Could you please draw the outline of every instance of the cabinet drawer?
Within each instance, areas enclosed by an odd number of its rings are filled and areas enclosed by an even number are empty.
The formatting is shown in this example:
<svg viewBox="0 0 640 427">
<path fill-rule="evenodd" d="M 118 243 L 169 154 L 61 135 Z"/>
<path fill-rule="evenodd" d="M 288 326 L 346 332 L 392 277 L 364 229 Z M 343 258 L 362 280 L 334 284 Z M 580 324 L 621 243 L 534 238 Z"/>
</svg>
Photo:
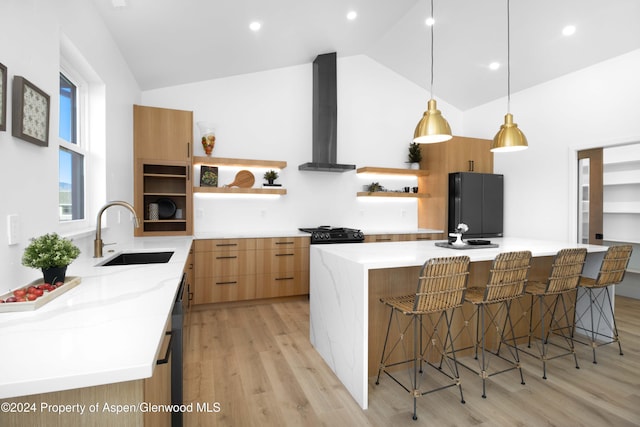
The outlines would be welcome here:
<svg viewBox="0 0 640 427">
<path fill-rule="evenodd" d="M 309 237 L 280 237 L 278 238 L 265 238 L 255 239 L 256 243 L 256 249 L 261 250 L 277 249 L 290 248 L 308 248 L 310 239 Z"/>
<path fill-rule="evenodd" d="M 239 275 L 237 276 L 227 276 L 200 278 L 196 278 L 196 288 L 194 298 L 196 304 L 247 300 L 256 298 L 255 291 L 256 275 Z"/>
<path fill-rule="evenodd" d="M 309 248 L 281 248 L 269 250 L 256 251 L 256 271 L 259 273 L 269 275 L 273 273 L 278 273 L 294 271 L 309 271 Z"/>
<path fill-rule="evenodd" d="M 194 247 L 196 252 L 235 250 L 254 250 L 256 246 L 256 239 L 207 239 L 205 240 L 196 240 L 194 243 Z"/>
<path fill-rule="evenodd" d="M 289 296 L 298 295 L 304 295 L 309 293 L 309 271 L 295 271 L 282 274 L 261 275 L 257 276 L 256 289 L 255 287 L 256 298 L 268 298 Z"/>
<path fill-rule="evenodd" d="M 195 265 L 196 263 L 195 275 L 197 278 L 255 274 L 255 251 L 248 251 L 227 250 L 218 252 L 196 252 L 195 257 Z"/>
</svg>

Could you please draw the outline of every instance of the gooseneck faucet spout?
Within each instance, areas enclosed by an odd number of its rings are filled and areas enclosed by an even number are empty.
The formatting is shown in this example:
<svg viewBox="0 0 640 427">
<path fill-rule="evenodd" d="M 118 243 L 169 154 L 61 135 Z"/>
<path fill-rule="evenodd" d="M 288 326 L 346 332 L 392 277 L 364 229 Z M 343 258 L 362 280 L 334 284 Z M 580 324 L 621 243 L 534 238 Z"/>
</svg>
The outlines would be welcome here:
<svg viewBox="0 0 640 427">
<path fill-rule="evenodd" d="M 139 220 L 134 209 L 132 205 L 127 202 L 123 201 L 110 201 L 103 206 L 99 211 L 97 215 L 96 227 L 96 231 L 94 243 L 94 258 L 99 258 L 103 256 L 102 251 L 104 245 L 101 238 L 101 218 L 104 211 L 108 208 L 112 206 L 121 206 L 127 208 L 133 214 L 134 218 L 134 224 L 137 229 L 139 226 Z"/>
</svg>

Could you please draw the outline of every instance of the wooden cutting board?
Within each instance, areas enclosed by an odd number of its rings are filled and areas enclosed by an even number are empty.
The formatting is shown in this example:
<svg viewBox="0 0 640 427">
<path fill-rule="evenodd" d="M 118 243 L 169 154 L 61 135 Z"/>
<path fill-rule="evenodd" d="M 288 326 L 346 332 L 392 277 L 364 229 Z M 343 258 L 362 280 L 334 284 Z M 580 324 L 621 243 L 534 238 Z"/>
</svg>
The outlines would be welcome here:
<svg viewBox="0 0 640 427">
<path fill-rule="evenodd" d="M 233 182 L 225 186 L 228 187 L 234 187 L 234 186 L 242 188 L 250 188 L 254 185 L 255 181 L 255 177 L 250 171 L 246 170 L 240 170 L 236 175 Z"/>
</svg>

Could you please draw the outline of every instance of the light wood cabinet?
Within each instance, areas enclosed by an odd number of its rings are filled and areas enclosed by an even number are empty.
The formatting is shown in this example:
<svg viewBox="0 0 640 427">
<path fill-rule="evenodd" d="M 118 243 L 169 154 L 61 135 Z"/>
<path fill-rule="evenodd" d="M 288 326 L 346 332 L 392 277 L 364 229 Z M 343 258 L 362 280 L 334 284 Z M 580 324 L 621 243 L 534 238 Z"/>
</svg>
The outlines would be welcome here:
<svg viewBox="0 0 640 427">
<path fill-rule="evenodd" d="M 192 235 L 193 186 L 191 176 L 191 156 L 193 137 L 193 112 L 134 105 L 134 205 L 137 215 L 142 221 L 141 226 L 135 230 L 135 236 L 166 235 Z M 149 207 L 150 203 L 160 203 L 164 206 L 175 207 L 176 213 L 156 219 L 149 216 Z"/>
<path fill-rule="evenodd" d="M 182 161 L 190 162 L 193 142 L 193 112 L 180 110 L 134 105 L 134 158 L 144 158 L 158 160 Z"/>
<path fill-rule="evenodd" d="M 423 158 L 420 164 L 422 169 L 430 172 L 427 176 L 418 176 L 418 185 L 422 193 L 424 187 L 431 197 L 418 199 L 418 227 L 423 228 L 447 230 L 448 226 L 448 177 L 451 172 L 466 172 L 493 173 L 493 154 L 490 150 L 493 141 L 489 140 L 454 136 L 450 141 L 434 144 L 420 144 Z M 437 239 L 446 239 L 446 232 L 441 235 L 433 235 Z"/>
<path fill-rule="evenodd" d="M 224 302 L 307 294 L 309 287 L 309 238 L 293 238 L 217 239 L 198 240 L 194 241 L 195 277 L 194 302 L 198 304 Z"/>
<path fill-rule="evenodd" d="M 408 234 L 370 234 L 365 236 L 365 243 L 385 242 L 406 241 L 432 240 L 436 234 L 410 233 Z"/>
<path fill-rule="evenodd" d="M 194 242 L 195 278 L 194 300 L 195 304 L 244 300 L 255 298 L 255 242 L 251 239 L 217 239 L 213 240 L 198 240 Z"/>
<path fill-rule="evenodd" d="M 266 298 L 308 294 L 309 290 L 309 238 L 273 238 L 257 239 L 256 263 L 258 275 L 256 289 L 256 298 Z"/>
</svg>

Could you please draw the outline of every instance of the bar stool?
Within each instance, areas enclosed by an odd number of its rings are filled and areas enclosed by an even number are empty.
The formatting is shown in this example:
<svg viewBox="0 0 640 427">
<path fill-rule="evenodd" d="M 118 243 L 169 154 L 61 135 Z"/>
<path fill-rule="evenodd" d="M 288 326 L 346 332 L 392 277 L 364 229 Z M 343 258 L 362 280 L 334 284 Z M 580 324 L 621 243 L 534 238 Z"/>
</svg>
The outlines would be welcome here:
<svg viewBox="0 0 640 427">
<path fill-rule="evenodd" d="M 597 278 L 581 277 L 578 286 L 578 295 L 576 303 L 575 328 L 584 332 L 586 337 L 591 339 L 588 343 L 574 337 L 574 341 L 587 345 L 591 345 L 593 353 L 593 363 L 596 364 L 596 347 L 617 342 L 619 347 L 619 354 L 623 355 L 618 333 L 613 306 L 608 286 L 622 282 L 632 253 L 632 245 L 619 245 L 609 247 L 603 259 Z M 584 309 L 579 312 L 580 300 L 584 302 Z M 588 312 L 590 323 L 587 324 L 585 317 Z M 604 338 L 608 341 L 598 341 L 598 338 Z M 606 328 L 604 332 L 601 327 Z"/>
<path fill-rule="evenodd" d="M 464 318 L 464 328 L 468 333 L 468 338 L 473 344 L 467 347 L 457 349 L 458 352 L 474 348 L 474 359 L 478 361 L 477 368 L 465 363 L 458 357 L 458 363 L 464 367 L 477 374 L 482 378 L 482 397 L 486 399 L 486 378 L 513 370 L 518 369 L 520 374 L 521 384 L 525 384 L 514 334 L 514 329 L 510 314 L 511 304 L 513 300 L 523 295 L 532 256 L 530 251 L 519 251 L 513 252 L 501 253 L 494 259 L 486 287 L 469 287 L 465 296 L 465 302 L 473 305 L 474 309 L 470 316 Z M 509 353 L 510 358 L 505 357 L 500 354 L 501 343 L 505 340 L 507 322 L 510 326 L 512 345 L 506 347 Z M 490 362 L 494 355 L 509 363 L 508 367 L 494 370 L 489 374 Z M 486 342 L 488 333 L 493 329 L 497 332 L 495 334 L 496 346 L 491 350 L 487 349 Z M 475 336 L 472 336 L 469 326 L 475 316 Z M 462 330 L 459 335 L 455 337 L 454 342 L 461 336 Z M 480 347 L 480 360 L 478 360 L 478 353 Z"/>
<path fill-rule="evenodd" d="M 462 305 L 467 285 L 470 260 L 468 256 L 457 256 L 428 259 L 423 265 L 418 278 L 416 294 L 393 297 L 381 298 L 381 302 L 390 307 L 390 316 L 376 382 L 378 385 L 382 371 L 413 396 L 413 420 L 417 419 L 417 397 L 450 387 L 457 386 L 460 392 L 461 403 L 465 403 L 458 373 L 450 330 L 452 313 L 454 309 Z M 450 384 L 421 391 L 418 373 L 422 374 L 423 363 L 433 367 L 451 380 Z M 428 358 L 427 352 L 436 350 L 441 356 L 448 352 L 452 354 L 453 363 L 447 363 L 449 373 L 436 367 Z M 395 318 L 398 334 L 393 345 L 388 346 L 392 324 Z M 396 370 L 392 373 L 389 369 L 404 364 L 412 364 L 412 370 Z M 413 340 L 406 333 L 413 326 Z M 440 326 L 446 329 L 446 335 L 439 331 Z M 425 318 L 430 325 L 424 325 Z M 435 322 L 430 315 L 437 317 Z M 408 319 L 404 325 L 402 319 Z M 402 378 L 406 372 L 406 378 Z"/>
<path fill-rule="evenodd" d="M 543 365 L 543 379 L 547 379 L 546 374 L 546 365 L 549 360 L 573 354 L 576 368 L 579 369 L 578 361 L 573 342 L 573 317 L 573 303 L 574 299 L 569 296 L 577 287 L 587 254 L 586 248 L 561 249 L 555 257 L 548 279 L 544 282 L 533 281 L 529 280 L 526 287 L 525 294 L 530 296 L 529 315 L 529 327 L 527 348 L 531 348 L 531 342 L 534 337 L 534 331 L 539 328 L 540 334 L 537 340 L 539 353 L 534 353 L 523 348 L 518 349 L 523 352 L 541 360 Z M 561 336 L 565 342 L 564 346 L 549 340 L 551 331 L 556 335 Z M 540 317 L 534 326 L 533 311 L 536 300 L 540 308 Z M 566 351 L 564 353 L 549 355 L 549 344 Z M 561 304 L 561 313 L 557 308 Z"/>
</svg>

